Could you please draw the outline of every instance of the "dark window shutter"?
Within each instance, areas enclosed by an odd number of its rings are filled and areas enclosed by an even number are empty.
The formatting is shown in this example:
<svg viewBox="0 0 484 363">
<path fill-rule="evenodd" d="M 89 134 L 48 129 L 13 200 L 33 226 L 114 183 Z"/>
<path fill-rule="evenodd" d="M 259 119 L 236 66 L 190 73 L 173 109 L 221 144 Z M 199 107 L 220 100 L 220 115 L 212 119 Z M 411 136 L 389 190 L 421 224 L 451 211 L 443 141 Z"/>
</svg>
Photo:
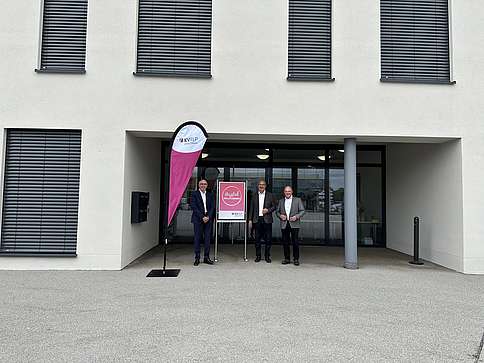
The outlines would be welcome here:
<svg viewBox="0 0 484 363">
<path fill-rule="evenodd" d="M 137 69 L 136 74 L 206 77 L 210 77 L 211 71 L 211 38 L 212 0 L 139 0 L 137 62 Z"/>
<path fill-rule="evenodd" d="M 80 169 L 81 139 L 81 131 L 51 130 L 26 130 L 8 129 L 7 136 L 3 204 L 2 229 L 0 253 L 5 254 L 52 255 L 71 255 L 76 254 Z"/>
<path fill-rule="evenodd" d="M 288 69 L 288 79 L 301 80 L 331 80 L 331 0 L 289 0 Z"/>
<path fill-rule="evenodd" d="M 448 0 L 381 0 L 381 81 L 395 81 L 449 83 L 450 79 L 449 44 Z"/>
<path fill-rule="evenodd" d="M 46 72 L 64 72 L 81 73 L 85 72 L 86 44 L 87 22 L 87 14 L 88 0 L 44 0 L 41 49 L 40 69 L 37 71 Z"/>
</svg>

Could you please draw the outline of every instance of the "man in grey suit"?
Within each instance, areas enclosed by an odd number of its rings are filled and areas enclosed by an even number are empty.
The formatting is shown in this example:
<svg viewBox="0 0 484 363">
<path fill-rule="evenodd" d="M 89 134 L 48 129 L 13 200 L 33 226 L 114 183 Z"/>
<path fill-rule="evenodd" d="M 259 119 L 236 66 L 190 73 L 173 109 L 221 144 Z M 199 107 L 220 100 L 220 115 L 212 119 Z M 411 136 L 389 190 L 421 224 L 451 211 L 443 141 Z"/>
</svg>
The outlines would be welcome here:
<svg viewBox="0 0 484 363">
<path fill-rule="evenodd" d="M 284 198 L 279 201 L 276 211 L 276 215 L 281 221 L 281 225 L 284 250 L 284 259 L 281 263 L 285 265 L 290 263 L 290 243 L 292 243 L 293 251 L 294 265 L 299 266 L 299 245 L 298 234 L 300 227 L 300 218 L 304 215 L 305 211 L 303 204 L 300 198 L 294 197 L 292 196 L 293 192 L 292 187 L 286 186 L 284 189 Z"/>
<path fill-rule="evenodd" d="M 255 262 L 261 262 L 261 240 L 264 239 L 265 245 L 265 260 L 267 263 L 271 263 L 270 253 L 272 242 L 272 227 L 273 219 L 272 214 L 276 208 L 276 201 L 272 194 L 266 190 L 266 183 L 264 180 L 260 180 L 258 184 L 258 192 L 253 197 L 251 201 L 248 215 L 249 223 L 249 231 L 254 223 L 255 225 L 255 237 L 256 257 Z"/>
</svg>

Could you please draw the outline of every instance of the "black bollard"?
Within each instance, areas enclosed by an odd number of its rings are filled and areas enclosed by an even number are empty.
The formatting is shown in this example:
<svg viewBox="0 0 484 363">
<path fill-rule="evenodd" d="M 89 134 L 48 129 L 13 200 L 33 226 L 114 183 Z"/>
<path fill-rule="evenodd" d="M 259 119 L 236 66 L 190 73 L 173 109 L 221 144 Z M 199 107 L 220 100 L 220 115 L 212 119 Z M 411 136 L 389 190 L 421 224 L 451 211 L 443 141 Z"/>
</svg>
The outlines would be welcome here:
<svg viewBox="0 0 484 363">
<path fill-rule="evenodd" d="M 414 217 L 414 256 L 412 261 L 409 261 L 410 264 L 417 265 L 421 265 L 425 264 L 419 259 L 419 217 Z"/>
</svg>

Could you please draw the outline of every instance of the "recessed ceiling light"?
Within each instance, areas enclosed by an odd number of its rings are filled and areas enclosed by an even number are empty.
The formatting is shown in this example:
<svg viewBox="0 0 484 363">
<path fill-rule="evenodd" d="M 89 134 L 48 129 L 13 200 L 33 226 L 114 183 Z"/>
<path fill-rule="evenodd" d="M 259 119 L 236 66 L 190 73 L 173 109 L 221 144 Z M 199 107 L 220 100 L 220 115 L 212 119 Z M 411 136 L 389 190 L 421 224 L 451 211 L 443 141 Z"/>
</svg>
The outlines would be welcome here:
<svg viewBox="0 0 484 363">
<path fill-rule="evenodd" d="M 267 154 L 259 154 L 255 156 L 258 156 L 256 157 L 262 160 L 265 160 L 269 158 L 269 155 Z"/>
<path fill-rule="evenodd" d="M 265 149 L 265 151 L 269 151 L 269 149 Z"/>
<path fill-rule="evenodd" d="M 344 153 L 344 149 L 339 149 L 341 150 L 337 150 L 339 151 L 337 152 Z"/>
<path fill-rule="evenodd" d="M 208 157 L 210 155 L 207 153 L 202 153 L 201 155 L 202 159 L 204 159 Z"/>
<path fill-rule="evenodd" d="M 320 155 L 316 157 L 318 158 L 318 159 L 322 161 L 325 161 L 326 158 L 325 155 Z"/>
</svg>

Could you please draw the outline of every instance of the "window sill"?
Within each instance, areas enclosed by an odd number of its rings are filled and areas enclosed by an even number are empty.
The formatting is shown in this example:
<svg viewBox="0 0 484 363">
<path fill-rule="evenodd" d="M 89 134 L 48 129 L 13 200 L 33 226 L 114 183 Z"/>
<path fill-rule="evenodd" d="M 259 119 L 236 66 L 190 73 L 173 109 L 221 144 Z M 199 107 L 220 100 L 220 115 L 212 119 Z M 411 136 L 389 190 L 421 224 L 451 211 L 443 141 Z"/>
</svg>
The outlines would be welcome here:
<svg viewBox="0 0 484 363">
<path fill-rule="evenodd" d="M 291 82 L 295 81 L 314 82 L 334 82 L 335 80 L 335 78 L 330 78 L 306 77 L 294 77 L 288 76 L 287 79 L 287 81 L 291 81 Z"/>
<path fill-rule="evenodd" d="M 162 73 L 158 73 L 138 72 L 133 72 L 134 77 L 135 76 L 148 77 L 159 77 L 180 78 L 194 78 L 209 79 L 213 78 L 211 74 L 203 75 L 205 74 L 182 74 Z"/>
<path fill-rule="evenodd" d="M 49 73 L 68 74 L 85 74 L 87 70 L 83 69 L 76 70 L 70 69 L 49 69 L 45 68 L 47 69 L 35 69 L 34 71 L 37 73 Z"/>
<path fill-rule="evenodd" d="M 69 257 L 67 258 L 77 257 L 76 253 L 72 254 L 72 253 L 68 254 L 64 254 L 58 253 L 59 254 L 53 253 L 28 253 L 8 252 L 0 252 L 0 257 Z"/>
<path fill-rule="evenodd" d="M 382 78 L 381 77 L 380 82 L 385 83 L 400 83 L 421 84 L 431 84 L 438 85 L 436 84 L 445 85 L 455 85 L 457 81 L 446 81 L 448 80 L 443 81 L 419 80 L 399 79 L 388 79 Z"/>
</svg>

